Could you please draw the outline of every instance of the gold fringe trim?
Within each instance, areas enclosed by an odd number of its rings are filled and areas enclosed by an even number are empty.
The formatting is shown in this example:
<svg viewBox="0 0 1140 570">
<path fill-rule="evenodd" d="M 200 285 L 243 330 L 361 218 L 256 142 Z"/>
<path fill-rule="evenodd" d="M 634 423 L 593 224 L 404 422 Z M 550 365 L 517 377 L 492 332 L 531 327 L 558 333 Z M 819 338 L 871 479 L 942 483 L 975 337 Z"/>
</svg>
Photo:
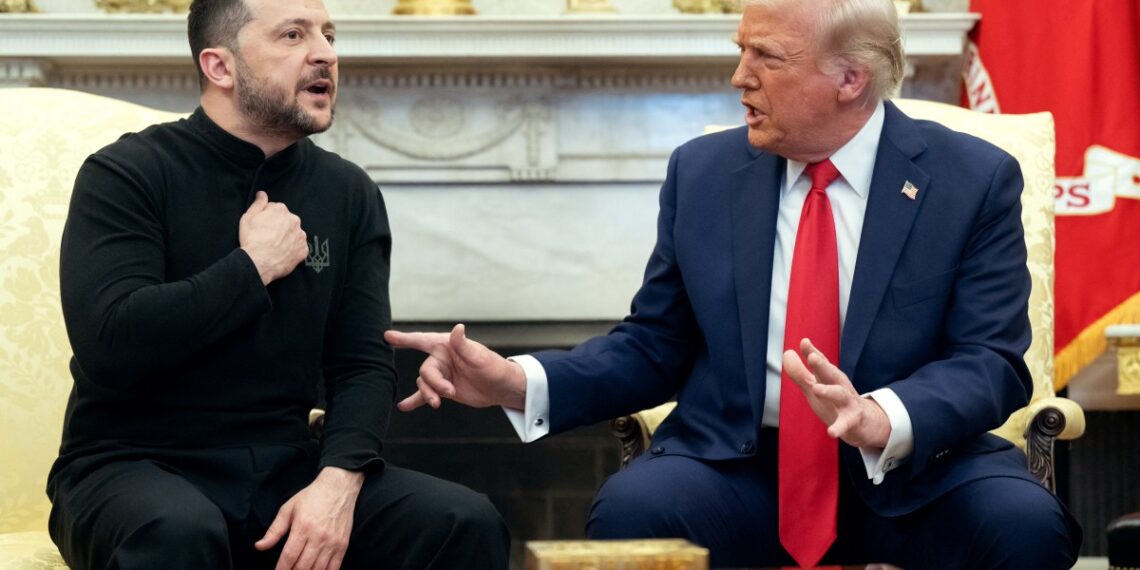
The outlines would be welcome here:
<svg viewBox="0 0 1140 570">
<path fill-rule="evenodd" d="M 1056 353 L 1054 365 L 1054 389 L 1059 390 L 1066 386 L 1070 379 L 1104 352 L 1108 346 L 1103 332 L 1108 325 L 1140 323 L 1140 293 L 1136 293 L 1087 327 L 1068 344 Z"/>
</svg>

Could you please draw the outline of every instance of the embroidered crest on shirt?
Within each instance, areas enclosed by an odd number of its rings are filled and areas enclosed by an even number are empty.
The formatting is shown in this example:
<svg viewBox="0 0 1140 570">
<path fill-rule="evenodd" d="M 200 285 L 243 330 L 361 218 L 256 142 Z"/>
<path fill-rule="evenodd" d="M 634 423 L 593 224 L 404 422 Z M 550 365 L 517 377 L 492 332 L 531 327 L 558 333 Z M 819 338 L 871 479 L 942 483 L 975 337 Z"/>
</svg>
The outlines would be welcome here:
<svg viewBox="0 0 1140 570">
<path fill-rule="evenodd" d="M 314 235 L 308 245 L 309 252 L 305 262 L 306 266 L 312 268 L 315 272 L 319 273 L 330 265 L 329 260 L 329 246 L 328 239 L 321 240 L 318 236 Z"/>
<path fill-rule="evenodd" d="M 911 200 L 916 200 L 917 192 L 918 194 L 919 190 L 916 186 L 914 186 L 908 179 L 901 190 L 901 193 Z"/>
</svg>

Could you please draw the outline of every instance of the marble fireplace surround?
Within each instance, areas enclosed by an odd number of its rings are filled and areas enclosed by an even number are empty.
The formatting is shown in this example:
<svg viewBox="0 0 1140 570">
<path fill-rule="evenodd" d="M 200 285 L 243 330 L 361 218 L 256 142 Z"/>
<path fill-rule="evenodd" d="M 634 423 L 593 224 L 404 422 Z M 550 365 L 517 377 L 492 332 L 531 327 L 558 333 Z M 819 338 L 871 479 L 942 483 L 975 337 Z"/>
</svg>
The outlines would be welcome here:
<svg viewBox="0 0 1140 570">
<path fill-rule="evenodd" d="M 447 323 L 461 321 L 518 323 L 498 344 L 565 344 L 625 315 L 654 241 L 657 194 L 671 150 L 712 124 L 741 124 L 740 98 L 727 82 L 737 55 L 729 40 L 738 16 L 637 15 L 627 16 L 420 18 L 353 16 L 337 19 L 341 78 L 336 125 L 317 142 L 366 168 L 383 190 L 394 234 L 392 281 L 393 317 L 402 323 Z M 0 15 L 0 86 L 36 85 L 77 89 L 166 109 L 189 111 L 196 105 L 197 88 L 181 17 L 89 14 Z M 964 36 L 977 20 L 976 14 L 912 14 L 901 18 L 909 62 L 903 96 L 954 101 Z M 526 327 L 525 323 L 566 323 L 558 334 L 543 326 Z"/>
</svg>

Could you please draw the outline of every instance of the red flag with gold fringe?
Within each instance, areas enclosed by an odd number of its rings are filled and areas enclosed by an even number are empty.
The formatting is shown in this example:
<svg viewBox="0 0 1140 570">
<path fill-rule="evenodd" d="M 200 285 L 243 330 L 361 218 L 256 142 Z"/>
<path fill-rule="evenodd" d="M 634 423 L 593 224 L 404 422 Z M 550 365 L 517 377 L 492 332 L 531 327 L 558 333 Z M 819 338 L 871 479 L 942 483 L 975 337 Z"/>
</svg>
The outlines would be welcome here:
<svg viewBox="0 0 1140 570">
<path fill-rule="evenodd" d="M 1056 206 L 1055 305 L 1055 385 L 1062 388 L 1072 376 L 1105 350 L 1104 327 L 1119 323 L 1140 323 L 1140 0 L 971 0 L 971 9 L 983 17 L 972 32 L 966 58 L 964 98 L 970 107 L 985 112 L 1024 113 L 1051 111 L 1055 118 L 1057 135 L 1055 201 Z"/>
</svg>

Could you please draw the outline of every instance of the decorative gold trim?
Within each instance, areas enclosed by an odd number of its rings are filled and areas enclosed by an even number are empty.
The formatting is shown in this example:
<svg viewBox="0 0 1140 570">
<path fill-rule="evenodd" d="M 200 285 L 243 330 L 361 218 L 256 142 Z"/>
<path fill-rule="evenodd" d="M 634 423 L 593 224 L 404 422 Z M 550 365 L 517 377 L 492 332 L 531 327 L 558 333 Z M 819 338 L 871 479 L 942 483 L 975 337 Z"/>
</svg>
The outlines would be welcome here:
<svg viewBox="0 0 1140 570">
<path fill-rule="evenodd" d="M 1084 367 L 1088 365 L 1106 350 L 1107 344 L 1104 334 L 1106 327 L 1113 324 L 1140 323 L 1140 293 L 1136 293 L 1087 327 L 1068 344 L 1057 352 L 1055 358 L 1054 384 L 1055 390 L 1060 390 Z"/>
<path fill-rule="evenodd" d="M 33 0 L 0 0 L 0 13 L 30 13 L 39 12 Z"/>
<path fill-rule="evenodd" d="M 167 12 L 180 13 L 186 13 L 192 0 L 95 0 L 96 6 L 108 13 L 117 13 L 121 12 L 132 13 L 163 13 Z"/>
<path fill-rule="evenodd" d="M 616 9 L 609 0 L 566 0 L 566 14 L 596 14 L 617 13 Z"/>
<path fill-rule="evenodd" d="M 1106 330 L 1107 344 L 1117 351 L 1118 395 L 1127 396 L 1140 394 L 1140 330 L 1134 330 L 1140 327 L 1108 327 Z M 1122 328 L 1125 330 L 1113 330 Z"/>
<path fill-rule="evenodd" d="M 475 15 L 476 11 L 472 6 L 470 0 L 399 0 L 393 10 L 393 15 L 433 16 Z"/>
<path fill-rule="evenodd" d="M 1122 346 L 1117 350 L 1118 370 L 1118 384 L 1117 393 L 1123 396 L 1140 394 L 1140 346 Z"/>
<path fill-rule="evenodd" d="M 720 14 L 741 13 L 742 9 L 742 0 L 673 0 L 673 5 L 680 13 L 713 14 Z"/>
</svg>

